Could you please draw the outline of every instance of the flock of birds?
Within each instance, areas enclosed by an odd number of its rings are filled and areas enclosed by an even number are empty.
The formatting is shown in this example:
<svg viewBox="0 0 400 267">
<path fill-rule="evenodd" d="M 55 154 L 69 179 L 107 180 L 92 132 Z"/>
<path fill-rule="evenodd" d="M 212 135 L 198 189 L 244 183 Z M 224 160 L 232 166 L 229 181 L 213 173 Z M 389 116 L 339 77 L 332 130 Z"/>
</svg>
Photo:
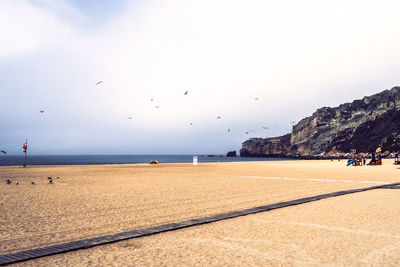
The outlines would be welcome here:
<svg viewBox="0 0 400 267">
<path fill-rule="evenodd" d="M 97 82 L 96 81 L 95 86 L 97 86 L 104 83 L 105 82 L 101 80 Z M 250 133 L 255 132 L 255 131 L 251 129 L 247 131 L 246 130 L 245 134 L 249 134 Z M 189 91 L 190 90 L 186 90 L 183 95 L 185 96 L 188 95 Z M 128 116 L 128 119 L 131 120 L 135 117 L 132 116 Z M 264 127 L 263 125 L 262 129 L 266 130 L 270 129 L 268 127 Z M 259 97 L 255 97 L 254 100 L 257 101 L 261 98 Z M 160 109 L 160 105 L 155 105 L 154 107 L 158 109 L 159 107 Z M 216 119 L 222 119 L 222 117 L 221 116 L 217 116 Z M 229 133 L 231 132 L 231 128 L 228 128 L 227 131 Z M 154 98 L 150 98 L 150 102 L 153 102 L 154 100 Z M 44 113 L 46 111 L 44 110 L 40 110 L 40 113 Z M 189 125 L 193 126 L 193 122 L 190 122 Z M 296 122 L 294 121 L 290 123 L 293 124 Z"/>
<path fill-rule="evenodd" d="M 255 133 L 256 131 L 251 129 L 250 130 L 243 132 L 247 135 L 251 133 Z M 105 82 L 101 80 L 97 82 L 96 81 L 95 86 L 97 86 L 104 83 Z M 190 90 L 186 90 L 183 95 L 186 96 L 188 95 L 189 91 Z M 133 116 L 127 116 L 128 120 L 131 120 L 135 117 Z M 269 128 L 270 127 L 263 126 L 262 129 L 264 130 L 268 130 Z M 297 122 L 291 120 L 290 124 L 293 125 Z M 219 120 L 223 118 L 221 116 L 217 116 L 216 119 Z M 0 150 L 0 153 L 7 154 L 6 151 Z M 257 101 L 261 98 L 259 97 L 255 97 L 254 100 Z M 44 110 L 40 110 L 40 112 L 41 114 L 45 113 L 45 110 L 43 109 Z M 155 105 L 154 107 L 158 109 L 159 107 L 160 109 L 160 105 Z M 231 128 L 228 128 L 227 131 L 229 133 L 231 132 Z M 154 102 L 154 98 L 152 98 L 151 97 L 150 102 Z M 189 125 L 193 126 L 193 122 L 190 122 Z"/>
<path fill-rule="evenodd" d="M 48 178 L 47 176 L 48 182 L 49 184 L 53 184 L 54 183 L 53 181 L 53 177 L 49 176 Z M 6 180 L 7 185 L 8 184 L 12 184 L 13 180 L 12 182 L 11 178 L 10 178 Z M 31 181 L 31 185 L 35 185 L 36 183 L 35 181 Z M 19 181 L 15 181 L 15 184 L 18 185 L 20 184 Z M 61 177 L 59 176 L 57 176 L 57 179 L 61 179 Z"/>
</svg>

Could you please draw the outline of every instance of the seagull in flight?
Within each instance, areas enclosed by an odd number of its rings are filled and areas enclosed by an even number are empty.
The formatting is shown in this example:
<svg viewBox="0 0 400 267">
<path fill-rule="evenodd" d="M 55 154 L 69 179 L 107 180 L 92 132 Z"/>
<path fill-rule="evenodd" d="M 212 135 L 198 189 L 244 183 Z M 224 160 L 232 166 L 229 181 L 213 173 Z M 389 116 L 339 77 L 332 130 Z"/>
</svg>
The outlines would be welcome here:
<svg viewBox="0 0 400 267">
<path fill-rule="evenodd" d="M 99 81 L 94 85 L 96 86 L 102 83 L 103 83 L 103 81 Z"/>
<path fill-rule="evenodd" d="M 183 94 L 186 95 L 188 94 L 188 90 Z"/>
<path fill-rule="evenodd" d="M 134 116 L 129 116 L 128 119 L 132 119 L 133 117 Z"/>
<path fill-rule="evenodd" d="M 155 106 L 155 108 L 159 108 L 161 106 Z"/>
<path fill-rule="evenodd" d="M 256 97 L 255 100 L 256 101 L 260 98 L 258 97 Z"/>
<path fill-rule="evenodd" d="M 270 128 L 263 126 L 262 128 L 266 130 Z"/>
<path fill-rule="evenodd" d="M 228 132 L 230 132 L 230 128 L 228 128 Z"/>
<path fill-rule="evenodd" d="M 193 123 L 190 123 L 190 125 L 193 125 Z"/>
<path fill-rule="evenodd" d="M 217 119 L 221 119 L 221 116 L 218 116 Z"/>
<path fill-rule="evenodd" d="M 7 154 L 6 151 L 0 150 L 0 153 L 2 153 L 6 155 Z"/>
<path fill-rule="evenodd" d="M 40 113 L 44 113 L 44 110 L 40 110 Z"/>
<path fill-rule="evenodd" d="M 151 103 L 154 99 L 152 98 L 150 99 Z"/>
</svg>

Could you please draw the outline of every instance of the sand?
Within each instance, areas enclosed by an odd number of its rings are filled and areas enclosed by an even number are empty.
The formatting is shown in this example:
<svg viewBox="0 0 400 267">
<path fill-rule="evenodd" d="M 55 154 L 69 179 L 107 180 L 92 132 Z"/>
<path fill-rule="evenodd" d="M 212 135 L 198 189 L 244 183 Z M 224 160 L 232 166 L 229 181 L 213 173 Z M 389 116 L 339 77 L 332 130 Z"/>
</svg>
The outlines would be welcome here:
<svg viewBox="0 0 400 267">
<path fill-rule="evenodd" d="M 400 182 L 400 169 L 388 160 L 382 166 L 344 167 L 345 162 L 317 161 L 255 162 L 229 163 L 204 163 L 194 167 L 188 164 L 132 165 L 76 166 L 30 167 L 25 169 L 20 167 L 0 167 L 0 178 L 4 181 L 9 177 L 19 181 L 20 185 L 1 183 L 0 250 L 2 254 L 64 242 L 193 218 L 346 189 L 367 187 L 383 183 Z M 344 196 L 186 229 L 34 260 L 22 263 L 36 265 L 139 265 L 268 265 L 369 265 L 389 265 L 398 262 L 399 249 L 398 220 L 400 209 L 396 206 L 400 198 L 400 190 L 384 189 Z M 47 184 L 47 176 L 62 176 L 53 185 Z M 29 184 L 34 179 L 37 185 Z M 298 179 L 280 179 L 284 177 Z"/>
</svg>

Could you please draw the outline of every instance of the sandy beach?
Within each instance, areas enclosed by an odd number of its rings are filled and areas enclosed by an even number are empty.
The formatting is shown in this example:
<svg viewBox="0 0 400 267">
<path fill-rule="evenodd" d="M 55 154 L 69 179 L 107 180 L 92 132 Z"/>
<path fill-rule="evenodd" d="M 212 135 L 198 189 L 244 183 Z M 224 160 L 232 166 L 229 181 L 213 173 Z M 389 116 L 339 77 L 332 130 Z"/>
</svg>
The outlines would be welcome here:
<svg viewBox="0 0 400 267">
<path fill-rule="evenodd" d="M 0 0 L 0 234 L 0 266 L 248 266 L 400 266 L 400 68 L 399 1 L 184 1 L 158 1 Z M 358 166 L 366 161 L 374 166 Z"/>
<path fill-rule="evenodd" d="M 0 219 L 0 253 L 3 254 L 86 238 L 115 233 L 210 215 L 347 189 L 360 188 L 400 181 L 400 168 L 392 165 L 392 160 L 385 160 L 383 166 L 346 167 L 343 161 L 298 161 L 219 163 L 203 163 L 197 166 L 187 164 L 72 166 L 0 167 L 1 214 Z M 18 265 L 67 265 L 71 266 L 102 265 L 128 266 L 225 265 L 270 265 L 303 266 L 340 265 L 394 265 L 398 262 L 400 253 L 400 238 L 398 226 L 400 191 L 395 189 L 380 189 L 310 203 L 156 235 L 43 258 L 25 262 Z M 7 178 L 19 181 L 19 185 L 4 183 Z M 54 184 L 47 183 L 47 176 L 53 176 Z"/>
</svg>

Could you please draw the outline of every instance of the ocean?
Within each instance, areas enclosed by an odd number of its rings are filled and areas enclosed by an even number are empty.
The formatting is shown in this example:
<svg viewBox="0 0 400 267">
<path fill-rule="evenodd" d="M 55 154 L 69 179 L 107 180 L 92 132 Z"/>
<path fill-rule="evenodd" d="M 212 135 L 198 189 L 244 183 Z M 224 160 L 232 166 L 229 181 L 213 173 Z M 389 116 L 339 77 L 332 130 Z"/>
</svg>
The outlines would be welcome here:
<svg viewBox="0 0 400 267">
<path fill-rule="evenodd" d="M 28 154 L 27 165 L 72 165 L 119 164 L 149 163 L 152 160 L 157 160 L 161 163 L 189 163 L 193 162 L 193 155 L 51 155 L 47 156 L 43 155 L 35 155 L 29 156 Z M 206 156 L 208 155 L 198 155 L 198 163 L 205 162 L 235 162 L 258 161 L 273 161 L 288 160 L 290 159 L 272 158 L 250 157 L 227 157 L 220 155 Z M 23 165 L 24 161 L 24 156 L 4 155 L 6 156 L 0 156 L 0 166 L 14 166 Z"/>
</svg>

